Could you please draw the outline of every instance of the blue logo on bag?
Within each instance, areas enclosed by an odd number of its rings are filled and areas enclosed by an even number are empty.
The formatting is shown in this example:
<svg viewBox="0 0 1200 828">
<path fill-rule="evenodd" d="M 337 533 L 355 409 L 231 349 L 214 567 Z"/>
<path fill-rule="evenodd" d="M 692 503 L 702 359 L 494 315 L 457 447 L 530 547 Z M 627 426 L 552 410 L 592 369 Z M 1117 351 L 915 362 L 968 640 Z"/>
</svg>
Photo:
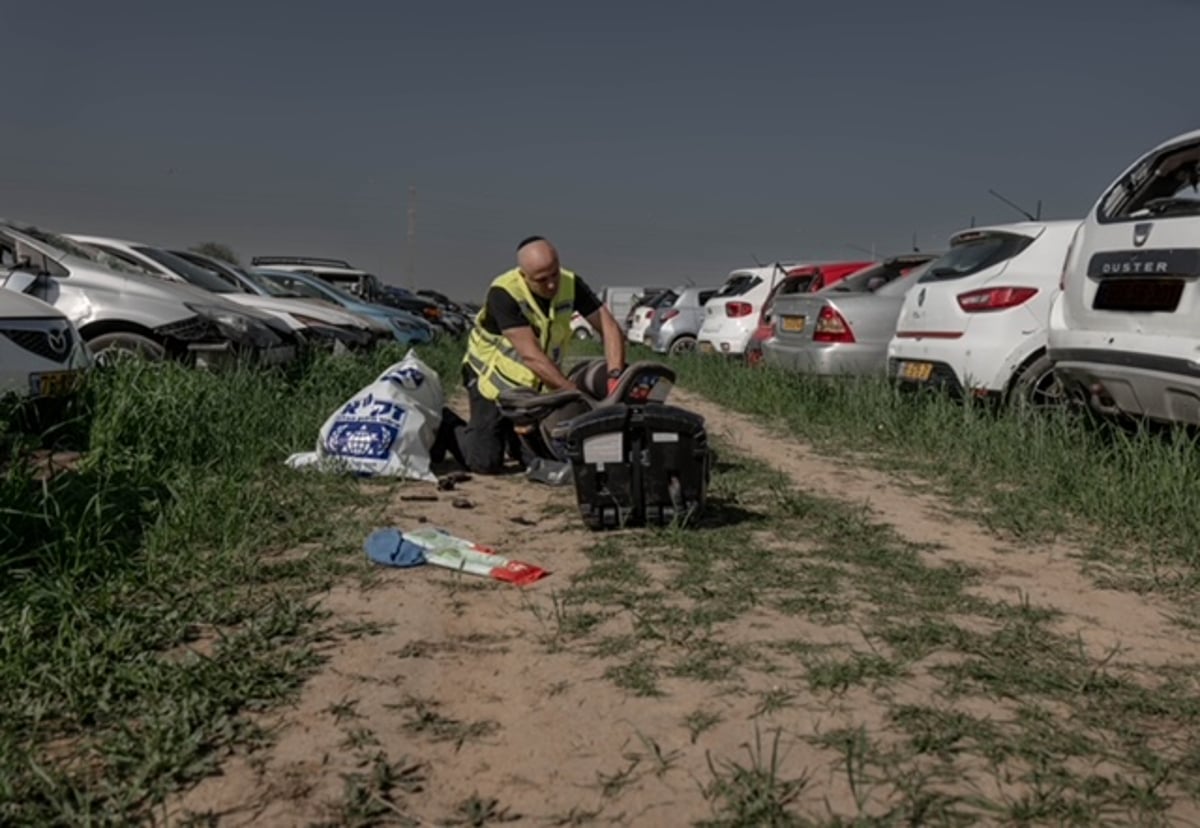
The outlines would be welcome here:
<svg viewBox="0 0 1200 828">
<path fill-rule="evenodd" d="M 396 426 L 375 422 L 340 421 L 335 422 L 328 435 L 325 445 L 326 451 L 332 455 L 348 457 L 386 460 L 400 431 Z"/>
</svg>

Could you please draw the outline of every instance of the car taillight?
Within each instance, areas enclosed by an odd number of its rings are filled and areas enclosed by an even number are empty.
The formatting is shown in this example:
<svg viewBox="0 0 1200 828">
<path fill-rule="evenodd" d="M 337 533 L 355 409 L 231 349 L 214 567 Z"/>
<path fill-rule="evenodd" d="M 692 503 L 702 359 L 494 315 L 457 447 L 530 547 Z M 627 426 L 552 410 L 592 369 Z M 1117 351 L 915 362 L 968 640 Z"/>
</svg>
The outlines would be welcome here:
<svg viewBox="0 0 1200 828">
<path fill-rule="evenodd" d="M 737 318 L 750 315 L 753 310 L 751 303 L 741 302 L 728 302 L 725 306 L 725 312 L 727 317 L 733 318 Z"/>
<path fill-rule="evenodd" d="M 645 315 L 645 319 L 651 319 L 654 314 L 655 310 L 651 308 L 646 310 Z"/>
<path fill-rule="evenodd" d="M 661 321 L 665 322 L 678 316 L 680 312 L 676 309 L 671 308 L 663 312 L 661 317 Z"/>
<path fill-rule="evenodd" d="M 852 343 L 856 341 L 852 331 L 850 327 L 842 315 L 831 307 L 827 305 L 822 307 L 819 313 L 813 337 L 815 342 L 833 342 Z"/>
<path fill-rule="evenodd" d="M 1039 291 L 1035 288 L 1023 287 L 995 287 L 972 291 L 958 295 L 957 300 L 963 311 L 969 313 L 1002 310 L 1017 306 L 1029 300 Z"/>
</svg>

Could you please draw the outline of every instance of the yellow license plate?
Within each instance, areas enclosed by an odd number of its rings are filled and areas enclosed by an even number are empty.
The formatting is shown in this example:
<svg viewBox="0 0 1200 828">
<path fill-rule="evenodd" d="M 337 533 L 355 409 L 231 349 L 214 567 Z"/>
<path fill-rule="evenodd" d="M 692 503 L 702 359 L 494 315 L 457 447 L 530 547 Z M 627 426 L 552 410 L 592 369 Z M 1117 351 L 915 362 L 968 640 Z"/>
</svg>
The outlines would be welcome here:
<svg viewBox="0 0 1200 828">
<path fill-rule="evenodd" d="M 714 353 L 714 345 L 710 342 L 699 342 L 699 350 L 703 353 Z"/>
<path fill-rule="evenodd" d="M 782 331 L 791 332 L 802 332 L 805 328 L 806 320 L 806 316 L 783 316 L 781 319 L 781 327 Z"/>
<path fill-rule="evenodd" d="M 931 378 L 933 367 L 933 363 L 923 362 L 902 362 L 900 369 L 900 377 L 904 379 L 923 382 L 927 381 Z"/>
<path fill-rule="evenodd" d="M 30 387 L 32 396 L 62 396 L 70 393 L 76 389 L 79 381 L 79 373 L 74 371 L 61 371 L 30 374 Z"/>
</svg>

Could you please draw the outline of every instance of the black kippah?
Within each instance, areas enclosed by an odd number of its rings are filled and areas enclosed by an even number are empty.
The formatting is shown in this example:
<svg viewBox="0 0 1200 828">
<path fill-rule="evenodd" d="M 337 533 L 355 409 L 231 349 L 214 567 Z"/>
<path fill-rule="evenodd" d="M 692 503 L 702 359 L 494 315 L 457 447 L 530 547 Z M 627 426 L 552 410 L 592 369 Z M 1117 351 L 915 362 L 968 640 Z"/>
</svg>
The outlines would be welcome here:
<svg viewBox="0 0 1200 828">
<path fill-rule="evenodd" d="M 518 251 L 527 245 L 539 241 L 545 241 L 544 237 L 538 235 L 534 235 L 525 238 L 519 242 L 516 249 Z"/>
</svg>

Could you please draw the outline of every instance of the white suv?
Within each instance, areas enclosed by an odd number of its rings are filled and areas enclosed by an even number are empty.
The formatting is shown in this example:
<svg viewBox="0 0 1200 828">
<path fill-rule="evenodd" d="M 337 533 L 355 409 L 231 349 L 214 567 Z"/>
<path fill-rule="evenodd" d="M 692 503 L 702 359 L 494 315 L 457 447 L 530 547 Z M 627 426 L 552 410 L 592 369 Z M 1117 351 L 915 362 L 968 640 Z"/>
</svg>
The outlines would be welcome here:
<svg viewBox="0 0 1200 828">
<path fill-rule="evenodd" d="M 1200 425 L 1200 133 L 1183 134 L 1145 154 L 1109 187 L 1079 229 L 1062 271 L 1063 292 L 1053 308 L 1050 321 L 1050 356 L 1065 386 L 1101 412 Z"/>
<path fill-rule="evenodd" d="M 949 251 L 933 262 L 906 294 L 896 331 L 888 347 L 888 375 L 902 386 L 917 387 L 939 386 L 956 395 L 992 398 L 1004 401 L 1022 400 L 1043 407 L 1061 402 L 1061 391 L 1046 353 L 1047 317 L 1058 287 L 1062 263 L 1078 221 L 1028 222 L 963 230 L 952 237 Z"/>
</svg>

